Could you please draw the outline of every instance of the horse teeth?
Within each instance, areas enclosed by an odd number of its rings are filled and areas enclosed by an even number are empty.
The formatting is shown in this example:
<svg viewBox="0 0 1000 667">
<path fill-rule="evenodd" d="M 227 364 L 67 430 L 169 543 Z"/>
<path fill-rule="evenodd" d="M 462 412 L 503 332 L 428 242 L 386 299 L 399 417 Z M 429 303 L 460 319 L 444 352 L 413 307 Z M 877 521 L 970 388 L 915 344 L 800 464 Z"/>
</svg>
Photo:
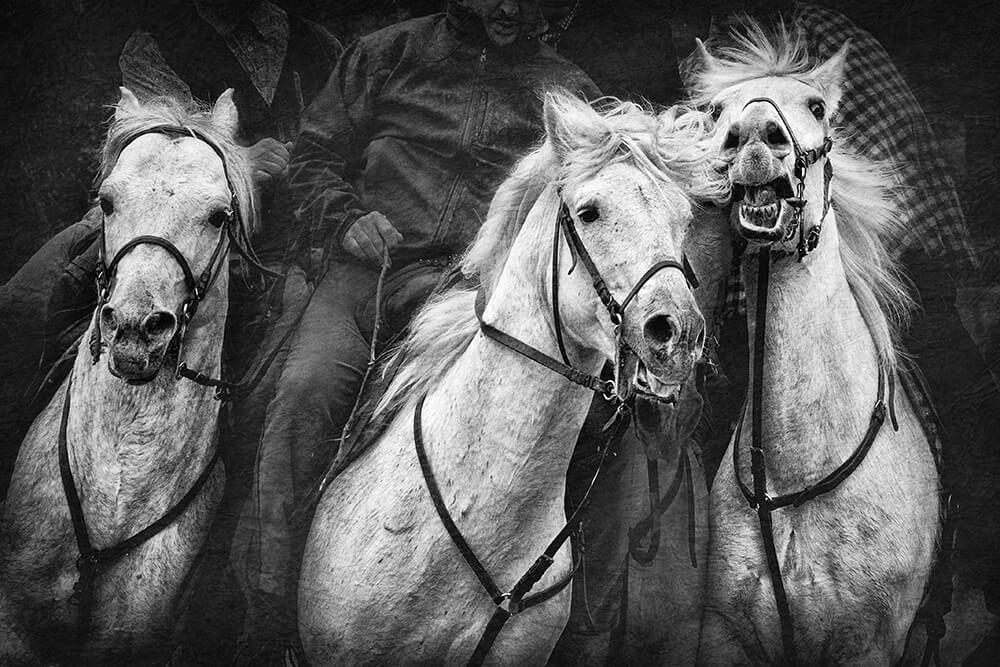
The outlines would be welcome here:
<svg viewBox="0 0 1000 667">
<path fill-rule="evenodd" d="M 757 206 L 744 202 L 741 206 L 740 210 L 742 217 L 757 226 L 762 226 L 765 224 L 772 224 L 777 218 L 780 208 L 779 202 L 773 202 L 768 204 Z"/>
</svg>

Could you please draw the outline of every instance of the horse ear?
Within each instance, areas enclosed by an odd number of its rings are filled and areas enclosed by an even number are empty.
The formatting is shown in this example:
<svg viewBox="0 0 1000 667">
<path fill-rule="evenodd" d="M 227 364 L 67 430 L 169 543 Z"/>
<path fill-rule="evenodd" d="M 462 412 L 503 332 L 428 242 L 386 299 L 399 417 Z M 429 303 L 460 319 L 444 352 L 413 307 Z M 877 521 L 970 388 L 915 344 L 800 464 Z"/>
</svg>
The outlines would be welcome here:
<svg viewBox="0 0 1000 667">
<path fill-rule="evenodd" d="M 848 39 L 833 56 L 812 71 L 811 77 L 822 91 L 831 115 L 835 112 L 841 98 L 846 70 L 847 57 L 852 41 Z"/>
<path fill-rule="evenodd" d="M 567 127 L 562 109 L 565 105 L 565 96 L 550 92 L 545 95 L 543 114 L 545 133 L 557 156 L 562 160 L 573 148 L 572 134 Z"/>
<path fill-rule="evenodd" d="M 121 96 L 115 107 L 115 120 L 120 120 L 137 112 L 141 106 L 139 101 L 133 92 L 128 88 L 123 86 L 119 88 Z"/>
<path fill-rule="evenodd" d="M 234 89 L 229 88 L 220 95 L 213 108 L 211 114 L 212 123 L 229 136 L 235 136 L 238 128 L 238 113 L 233 99 Z"/>
<path fill-rule="evenodd" d="M 700 38 L 695 37 L 695 43 L 696 43 L 694 52 L 688 57 L 688 68 L 689 72 L 694 73 L 704 71 L 710 71 L 716 68 L 716 59 L 708 50 Z"/>
</svg>

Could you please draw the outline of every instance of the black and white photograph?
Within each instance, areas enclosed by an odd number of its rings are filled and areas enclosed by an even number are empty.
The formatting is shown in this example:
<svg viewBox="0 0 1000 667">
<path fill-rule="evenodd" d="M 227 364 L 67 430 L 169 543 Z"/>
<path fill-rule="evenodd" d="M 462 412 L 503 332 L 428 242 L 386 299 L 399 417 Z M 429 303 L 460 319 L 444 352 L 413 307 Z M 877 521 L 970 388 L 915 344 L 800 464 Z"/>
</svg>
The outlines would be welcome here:
<svg viewBox="0 0 1000 667">
<path fill-rule="evenodd" d="M 748 665 L 994 666 L 1000 663 L 1000 212 L 1000 9 L 984 0 L 20 0 L 0 6 L 0 599 L 0 665 L 326 666 L 381 665 L 721 666 Z"/>
</svg>

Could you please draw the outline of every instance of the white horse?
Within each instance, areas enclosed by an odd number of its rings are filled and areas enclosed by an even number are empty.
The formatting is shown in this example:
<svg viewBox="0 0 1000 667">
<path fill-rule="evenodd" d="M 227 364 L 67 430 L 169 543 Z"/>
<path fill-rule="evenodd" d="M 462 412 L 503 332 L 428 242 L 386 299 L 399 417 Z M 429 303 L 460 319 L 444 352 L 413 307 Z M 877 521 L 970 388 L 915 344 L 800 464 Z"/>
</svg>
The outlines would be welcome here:
<svg viewBox="0 0 1000 667">
<path fill-rule="evenodd" d="M 836 114 L 849 44 L 821 65 L 810 62 L 802 38 L 781 26 L 773 37 L 751 22 L 735 38 L 735 45 L 711 55 L 701 46 L 694 103 L 710 105 L 719 119 L 719 150 L 730 166 L 733 229 L 749 242 L 741 267 L 746 291 L 751 359 L 749 398 L 739 427 L 712 487 L 710 516 L 711 532 L 706 608 L 699 657 L 702 663 L 892 664 L 902 656 L 906 637 L 929 581 L 940 525 L 939 482 L 931 443 L 905 391 L 892 394 L 897 372 L 896 329 L 913 303 L 886 244 L 900 238 L 900 216 L 889 198 L 890 177 L 876 165 L 827 143 Z"/>
<path fill-rule="evenodd" d="M 620 381 L 659 398 L 674 394 L 701 352 L 703 323 L 678 264 L 692 214 L 690 196 L 717 197 L 725 190 L 719 178 L 707 181 L 708 154 L 698 142 L 705 132 L 701 114 L 653 116 L 628 103 L 600 114 L 575 98 L 550 94 L 545 105 L 546 143 L 523 160 L 497 193 L 483 228 L 463 261 L 464 273 L 482 283 L 482 330 L 476 315 L 477 289 L 457 287 L 432 301 L 417 316 L 402 351 L 405 360 L 377 409 L 396 414 L 380 439 L 331 484 L 319 503 L 306 548 L 299 589 L 299 629 L 306 652 L 312 664 L 403 663 L 465 663 L 473 656 L 491 617 L 511 602 L 501 595 L 495 604 L 442 524 L 417 457 L 415 432 L 425 444 L 427 466 L 441 493 L 441 502 L 500 593 L 509 591 L 567 522 L 564 506 L 567 467 L 593 393 L 482 332 L 493 327 L 537 349 L 548 358 L 560 358 L 557 332 L 561 331 L 567 360 L 585 376 L 594 376 L 625 342 L 640 360 Z M 569 588 L 509 620 L 484 659 L 505 663 L 545 663 L 568 618 Z M 605 279 L 611 295 L 625 305 L 620 336 L 590 282 L 596 269 Z M 534 590 L 549 588 L 572 572 L 570 546 L 564 542 Z M 551 262 L 556 249 L 559 285 L 553 286 Z M 558 295 L 559 315 L 553 315 L 553 291 Z M 566 242 L 572 228 L 580 243 Z"/>
<path fill-rule="evenodd" d="M 152 656 L 164 649 L 184 580 L 204 540 L 223 488 L 224 473 L 216 451 L 219 404 L 212 388 L 177 376 L 175 366 L 218 377 L 228 301 L 228 262 L 231 237 L 246 240 L 256 218 L 248 170 L 233 139 L 238 121 L 231 90 L 223 94 L 210 112 L 191 112 L 168 98 L 143 105 L 124 87 L 103 151 L 99 194 L 103 217 L 102 295 L 69 377 L 32 426 L 21 447 L 0 524 L 0 662 L 103 662 Z"/>
</svg>

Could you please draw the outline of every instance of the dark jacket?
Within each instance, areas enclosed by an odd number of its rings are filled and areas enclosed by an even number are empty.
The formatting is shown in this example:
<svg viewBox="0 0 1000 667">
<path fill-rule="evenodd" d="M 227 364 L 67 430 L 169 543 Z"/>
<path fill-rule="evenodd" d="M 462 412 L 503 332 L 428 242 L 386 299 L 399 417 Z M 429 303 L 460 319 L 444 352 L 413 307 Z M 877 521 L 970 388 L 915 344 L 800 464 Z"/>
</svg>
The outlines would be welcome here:
<svg viewBox="0 0 1000 667">
<path fill-rule="evenodd" d="M 345 231 L 362 215 L 375 209 L 388 217 L 404 238 L 394 257 L 406 262 L 456 253 L 469 244 L 484 219 L 491 197 L 516 160 L 527 152 L 542 136 L 542 90 L 559 85 L 593 100 L 600 93 L 583 71 L 534 38 L 501 50 L 489 41 L 478 18 L 467 19 L 450 7 L 449 12 L 400 23 L 364 37 L 348 47 L 326 85 L 303 116 L 300 136 L 291 155 L 290 183 L 296 218 L 312 231 L 314 245 L 331 244 L 338 252 Z"/>
<path fill-rule="evenodd" d="M 150 2 L 143 26 L 155 40 L 167 64 L 189 87 L 194 98 L 211 104 L 228 88 L 234 88 L 234 101 L 238 110 L 240 122 L 239 137 L 242 144 L 250 145 L 265 137 L 270 137 L 283 141 L 293 141 L 297 133 L 300 115 L 326 81 L 342 50 L 340 44 L 324 27 L 288 11 L 288 46 L 273 100 L 269 105 L 256 89 L 245 71 L 216 30 L 199 16 L 192 1 L 181 3 Z"/>
</svg>

